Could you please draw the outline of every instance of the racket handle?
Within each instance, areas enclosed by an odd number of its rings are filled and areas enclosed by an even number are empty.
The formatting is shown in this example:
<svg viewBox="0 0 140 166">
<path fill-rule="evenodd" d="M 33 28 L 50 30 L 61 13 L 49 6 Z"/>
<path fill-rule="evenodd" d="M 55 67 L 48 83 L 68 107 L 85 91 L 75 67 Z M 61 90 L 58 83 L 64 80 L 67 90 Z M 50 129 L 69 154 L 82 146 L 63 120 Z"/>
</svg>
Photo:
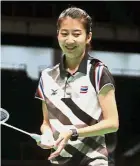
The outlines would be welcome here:
<svg viewBox="0 0 140 166">
<path fill-rule="evenodd" d="M 41 140 L 41 135 L 35 134 L 30 134 L 30 135 L 36 142 L 40 142 Z"/>
</svg>

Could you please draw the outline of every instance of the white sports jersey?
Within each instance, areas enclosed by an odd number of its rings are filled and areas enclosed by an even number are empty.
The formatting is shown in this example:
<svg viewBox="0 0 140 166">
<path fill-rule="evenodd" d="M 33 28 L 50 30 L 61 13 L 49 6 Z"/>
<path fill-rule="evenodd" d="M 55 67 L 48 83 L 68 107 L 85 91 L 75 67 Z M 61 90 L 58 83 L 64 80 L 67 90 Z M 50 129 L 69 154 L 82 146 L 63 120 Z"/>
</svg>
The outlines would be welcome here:
<svg viewBox="0 0 140 166">
<path fill-rule="evenodd" d="M 88 126 L 93 125 L 99 122 L 102 118 L 102 111 L 98 101 L 97 95 L 104 86 L 110 85 L 114 87 L 113 79 L 106 66 L 100 61 L 92 58 L 85 54 L 85 58 L 82 61 L 77 72 L 72 75 L 66 71 L 64 66 L 65 56 L 62 57 L 62 61 L 51 69 L 46 69 L 42 71 L 37 91 L 35 97 L 45 101 L 49 112 L 49 118 L 52 128 L 55 140 L 57 139 L 60 132 L 66 130 L 74 128 L 82 128 Z M 105 136 L 96 136 L 92 137 L 81 138 L 79 137 L 77 141 L 68 141 L 68 143 L 62 151 L 59 157 L 57 157 L 50 162 L 57 163 L 61 163 L 74 159 L 77 155 L 80 161 L 86 160 L 91 161 L 97 158 L 104 159 L 105 162 L 108 162 L 108 154 L 105 141 Z"/>
</svg>

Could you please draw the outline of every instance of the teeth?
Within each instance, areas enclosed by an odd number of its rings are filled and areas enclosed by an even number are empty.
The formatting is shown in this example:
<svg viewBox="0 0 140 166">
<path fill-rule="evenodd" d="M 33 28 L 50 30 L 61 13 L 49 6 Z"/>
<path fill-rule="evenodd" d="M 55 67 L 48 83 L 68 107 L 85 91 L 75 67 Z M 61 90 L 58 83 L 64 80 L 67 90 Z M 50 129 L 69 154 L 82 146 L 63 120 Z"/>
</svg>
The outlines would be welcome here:
<svg viewBox="0 0 140 166">
<path fill-rule="evenodd" d="M 65 47 L 68 49 L 74 49 L 76 47 Z"/>
</svg>

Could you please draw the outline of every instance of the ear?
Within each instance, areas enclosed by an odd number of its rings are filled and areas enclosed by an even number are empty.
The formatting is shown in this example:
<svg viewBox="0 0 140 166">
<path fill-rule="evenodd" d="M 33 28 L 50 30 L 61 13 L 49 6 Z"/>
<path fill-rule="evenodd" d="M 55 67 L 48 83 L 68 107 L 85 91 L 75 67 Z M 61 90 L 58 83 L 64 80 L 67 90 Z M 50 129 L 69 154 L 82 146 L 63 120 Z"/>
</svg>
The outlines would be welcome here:
<svg viewBox="0 0 140 166">
<path fill-rule="evenodd" d="M 92 38 L 92 32 L 91 32 L 87 35 L 86 44 L 90 43 L 90 42 Z"/>
</svg>

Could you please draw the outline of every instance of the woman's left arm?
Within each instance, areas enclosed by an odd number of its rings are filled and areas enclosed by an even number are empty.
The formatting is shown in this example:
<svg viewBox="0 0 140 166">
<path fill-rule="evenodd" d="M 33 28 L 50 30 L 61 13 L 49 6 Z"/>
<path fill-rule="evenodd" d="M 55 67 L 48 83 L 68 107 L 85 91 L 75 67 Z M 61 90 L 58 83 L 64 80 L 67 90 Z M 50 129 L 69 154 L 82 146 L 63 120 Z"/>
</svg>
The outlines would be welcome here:
<svg viewBox="0 0 140 166">
<path fill-rule="evenodd" d="M 115 95 L 115 91 L 113 87 L 111 86 L 107 86 L 102 89 L 102 90 L 98 95 L 98 99 L 102 110 L 102 114 L 103 116 L 102 120 L 98 123 L 94 125 L 86 127 L 79 129 L 77 129 L 77 131 L 79 135 L 79 137 L 83 137 L 94 136 L 103 135 L 109 133 L 116 132 L 118 130 L 119 126 L 119 121 L 117 108 L 116 104 Z"/>
</svg>

